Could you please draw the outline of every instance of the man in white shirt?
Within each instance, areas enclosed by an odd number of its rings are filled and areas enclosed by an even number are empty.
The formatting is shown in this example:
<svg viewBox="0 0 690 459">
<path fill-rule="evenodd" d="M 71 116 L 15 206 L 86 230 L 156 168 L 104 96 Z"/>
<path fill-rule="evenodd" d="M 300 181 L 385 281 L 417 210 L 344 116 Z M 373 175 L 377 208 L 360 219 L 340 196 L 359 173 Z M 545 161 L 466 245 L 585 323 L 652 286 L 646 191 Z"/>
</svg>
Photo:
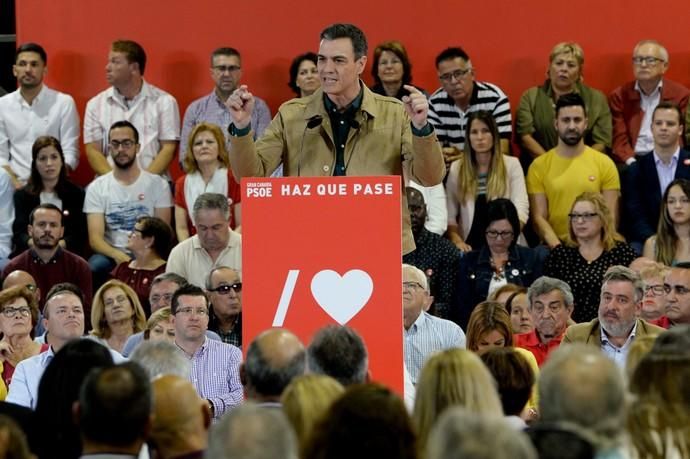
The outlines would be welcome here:
<svg viewBox="0 0 690 459">
<path fill-rule="evenodd" d="M 96 174 L 103 175 L 112 170 L 113 164 L 107 157 L 107 131 L 114 122 L 126 120 L 132 123 L 140 133 L 141 145 L 138 163 L 141 168 L 153 174 L 167 175 L 169 165 L 173 158 L 179 140 L 180 124 L 178 104 L 174 97 L 166 92 L 146 82 L 143 78 L 146 62 L 145 50 L 138 43 L 129 40 L 119 40 L 112 43 L 106 67 L 107 80 L 112 86 L 94 97 L 87 103 L 84 120 L 84 140 L 87 158 L 91 167 Z"/>
<path fill-rule="evenodd" d="M 137 130 L 129 121 L 118 121 L 111 126 L 108 134 L 110 155 L 114 166 L 113 170 L 95 179 L 87 188 L 83 211 L 87 216 L 89 241 L 94 254 L 89 260 L 89 265 L 97 278 L 111 271 L 117 264 L 131 260 L 126 248 L 128 239 L 133 231 L 138 218 L 145 215 L 158 217 L 170 225 L 171 218 L 172 196 L 167 182 L 159 176 L 140 169 L 136 160 L 140 149 L 139 135 Z"/>
<path fill-rule="evenodd" d="M 15 217 L 13 199 L 14 189 L 10 174 L 4 170 L 0 170 L 0 202 L 3 203 L 0 207 L 0 270 L 10 261 L 9 257 L 12 250 L 12 225 Z"/>
<path fill-rule="evenodd" d="M 17 48 L 13 73 L 19 85 L 17 90 L 0 98 L 0 165 L 9 173 L 16 189 L 25 184 L 30 175 L 32 159 L 32 146 L 36 138 L 45 135 L 53 136 L 60 141 L 65 157 L 66 166 L 71 170 L 76 169 L 79 159 L 78 141 L 79 133 L 79 118 L 73 98 L 66 94 L 51 89 L 42 82 L 47 72 L 47 54 L 41 46 L 35 43 L 24 43 Z"/>
</svg>

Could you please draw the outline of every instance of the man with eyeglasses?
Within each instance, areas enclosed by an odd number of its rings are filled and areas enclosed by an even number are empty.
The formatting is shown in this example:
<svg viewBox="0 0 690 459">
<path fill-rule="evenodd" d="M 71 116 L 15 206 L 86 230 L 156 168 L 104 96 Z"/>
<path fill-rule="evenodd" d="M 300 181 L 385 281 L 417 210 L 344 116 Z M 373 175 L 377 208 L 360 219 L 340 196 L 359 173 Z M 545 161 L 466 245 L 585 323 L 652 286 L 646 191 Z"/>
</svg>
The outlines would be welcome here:
<svg viewBox="0 0 690 459">
<path fill-rule="evenodd" d="M 210 75 L 215 85 L 214 90 L 209 94 L 192 102 L 186 110 L 183 119 L 180 146 L 179 161 L 182 166 L 187 152 L 189 136 L 194 126 L 202 122 L 212 123 L 225 128 L 231 123 L 230 113 L 225 103 L 231 94 L 239 86 L 242 75 L 242 61 L 240 53 L 237 49 L 229 47 L 222 47 L 214 50 L 211 55 Z M 255 105 L 250 124 L 255 140 L 262 136 L 271 119 L 270 109 L 264 100 L 255 96 Z M 224 128 L 226 138 L 228 133 Z"/>
<path fill-rule="evenodd" d="M 241 348 L 242 344 L 242 285 L 240 273 L 235 269 L 225 266 L 219 266 L 211 270 L 206 281 L 206 289 L 209 295 L 211 306 L 211 315 L 209 325 L 209 329 L 217 333 L 223 342 L 234 345 Z"/>
<path fill-rule="evenodd" d="M 690 89 L 663 77 L 669 66 L 669 55 L 666 49 L 655 40 L 643 40 L 636 44 L 633 51 L 632 64 L 635 79 L 615 89 L 609 96 L 609 105 L 612 113 L 613 133 L 613 141 L 612 156 L 619 162 L 631 165 L 636 159 L 636 155 L 647 155 L 654 147 L 652 127 L 652 114 L 655 107 L 661 102 L 671 102 L 677 105 L 684 114 L 690 94 Z"/>
<path fill-rule="evenodd" d="M 533 353 L 539 366 L 545 362 L 549 354 L 560 345 L 567 328 L 569 320 L 575 307 L 573 295 L 569 285 L 563 281 L 546 276 L 542 276 L 534 281 L 528 289 L 528 309 L 535 327 L 532 332 L 514 335 L 514 346 L 526 349 Z"/>
<path fill-rule="evenodd" d="M 588 122 L 585 104 L 581 96 L 575 92 L 559 97 L 556 103 L 555 127 L 559 137 L 557 146 L 546 153 L 537 157 L 529 168 L 526 182 L 530 205 L 530 214 L 536 233 L 551 250 L 561 244 L 569 234 L 569 219 L 568 215 L 575 200 L 580 194 L 587 191 L 601 193 L 614 219 L 614 229 L 618 210 L 618 201 L 620 186 L 618 172 L 613 162 L 608 156 L 585 145 L 583 139 Z"/>
<path fill-rule="evenodd" d="M 626 267 L 620 265 L 609 268 L 603 278 L 598 313 L 598 317 L 589 322 L 576 324 L 568 327 L 561 344 L 580 342 L 598 347 L 621 368 L 625 368 L 628 352 L 634 340 L 644 336 L 655 336 L 664 331 L 664 329 L 638 318 L 641 311 L 645 285 L 637 273 Z"/>
<path fill-rule="evenodd" d="M 87 216 L 89 242 L 94 254 L 89 260 L 90 269 L 94 274 L 94 287 L 99 286 L 108 274 L 117 264 L 131 261 L 131 255 L 126 249 L 129 236 L 138 218 L 145 215 L 158 217 L 170 225 L 171 217 L 172 196 L 167 182 L 159 176 L 141 169 L 137 161 L 137 156 L 140 150 L 140 140 L 138 131 L 133 124 L 127 121 L 117 121 L 108 130 L 108 148 L 113 164 L 112 170 L 96 178 L 87 188 L 84 204 L 84 212 Z"/>
<path fill-rule="evenodd" d="M 205 334 L 209 321 L 209 302 L 202 289 L 191 284 L 179 289 L 174 293 L 171 306 L 175 331 L 175 343 L 191 361 L 190 379 L 200 397 L 206 400 L 214 418 L 218 419 L 227 411 L 243 402 L 243 388 L 241 383 L 239 370 L 242 359 L 242 353 L 236 346 L 208 339 Z"/>
<path fill-rule="evenodd" d="M 475 81 L 475 70 L 467 53 L 460 47 L 449 47 L 441 52 L 436 58 L 436 67 L 441 85 L 429 98 L 429 122 L 434 126 L 439 140 L 443 145 L 443 152 L 447 167 L 461 156 L 465 142 L 465 134 L 468 114 L 475 111 L 483 110 L 491 112 L 496 121 L 501 138 L 501 151 L 505 154 L 509 154 L 509 144 L 512 132 L 512 122 L 510 104 L 507 96 L 499 87 L 491 83 Z"/>
<path fill-rule="evenodd" d="M 465 348 L 465 335 L 462 329 L 454 322 L 436 317 L 426 312 L 433 301 L 433 297 L 429 296 L 427 278 L 423 271 L 411 265 L 402 264 L 402 287 L 404 349 L 405 366 L 409 373 L 412 383 L 415 384 L 428 357 L 435 352 L 451 348 Z"/>
<path fill-rule="evenodd" d="M 672 266 L 664 281 L 664 289 L 666 297 L 666 306 L 665 315 L 653 323 L 667 329 L 680 324 L 690 324 L 690 263 L 686 262 L 682 262 Z"/>
<path fill-rule="evenodd" d="M 141 168 L 151 173 L 168 177 L 168 167 L 172 160 L 179 140 L 180 123 L 178 103 L 172 95 L 146 82 L 143 78 L 146 64 L 146 53 L 140 44 L 130 40 L 118 40 L 112 43 L 105 69 L 107 81 L 111 86 L 87 102 L 84 118 L 84 132 L 83 137 L 88 161 L 93 171 L 98 175 L 104 175 L 114 168 L 113 158 L 108 156 L 109 142 L 107 134 L 112 124 L 120 120 L 128 120 L 137 128 L 141 135 L 140 152 L 137 160 Z"/>
</svg>

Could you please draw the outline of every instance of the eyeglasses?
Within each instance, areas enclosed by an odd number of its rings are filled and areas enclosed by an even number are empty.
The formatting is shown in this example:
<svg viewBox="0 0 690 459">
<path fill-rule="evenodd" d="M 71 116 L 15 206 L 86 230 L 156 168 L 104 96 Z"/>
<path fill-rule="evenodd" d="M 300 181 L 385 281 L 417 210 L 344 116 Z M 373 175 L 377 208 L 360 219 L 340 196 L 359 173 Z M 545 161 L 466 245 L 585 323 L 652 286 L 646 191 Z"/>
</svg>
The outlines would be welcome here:
<svg viewBox="0 0 690 459">
<path fill-rule="evenodd" d="M 654 297 L 655 296 L 661 296 L 665 294 L 665 292 L 664 285 L 658 284 L 654 285 L 649 285 L 645 286 L 644 291 L 645 296 L 647 294 L 651 291 Z"/>
<path fill-rule="evenodd" d="M 425 289 L 420 283 L 416 282 L 403 282 L 402 284 L 403 290 L 410 290 L 414 291 L 423 290 Z"/>
<path fill-rule="evenodd" d="M 665 293 L 668 295 L 669 294 L 673 291 L 678 295 L 687 295 L 690 291 L 687 287 L 680 285 L 676 285 L 672 286 L 668 284 L 664 284 L 663 288 Z"/>
<path fill-rule="evenodd" d="M 198 316 L 204 316 L 208 315 L 208 310 L 205 308 L 183 307 L 177 309 L 175 315 L 179 314 L 188 316 L 194 314 Z"/>
<path fill-rule="evenodd" d="M 172 299 L 173 295 L 174 294 L 167 294 L 159 295 L 157 294 L 150 297 L 150 302 L 153 303 L 157 303 L 162 300 L 167 301 L 165 302 L 170 303 Z"/>
<path fill-rule="evenodd" d="M 127 150 L 131 149 L 136 143 L 132 140 L 128 139 L 123 141 L 111 140 L 109 143 L 110 148 L 114 150 L 118 150 L 121 147 Z"/>
<path fill-rule="evenodd" d="M 486 236 L 491 239 L 496 239 L 500 237 L 503 241 L 504 240 L 512 238 L 514 233 L 511 231 L 503 231 L 487 230 L 485 233 Z"/>
<path fill-rule="evenodd" d="M 663 59 L 658 58 L 650 56 L 636 56 L 632 58 L 632 60 L 633 64 L 638 65 L 645 64 L 651 66 L 664 61 Z"/>
<path fill-rule="evenodd" d="M 124 295 L 119 295 L 114 299 L 110 299 L 105 301 L 104 304 L 106 307 L 110 307 L 114 306 L 115 303 L 122 304 L 129 301 L 128 297 Z"/>
<path fill-rule="evenodd" d="M 17 307 L 19 308 L 11 307 L 7 307 L 2 310 L 2 314 L 7 318 L 11 318 L 15 317 L 18 312 L 21 317 L 26 318 L 30 316 L 31 312 L 30 308 L 26 307 Z"/>
<path fill-rule="evenodd" d="M 214 289 L 209 289 L 208 292 L 215 292 L 224 295 L 228 294 L 232 290 L 239 294 L 242 290 L 242 282 L 237 282 L 232 284 L 225 284 L 221 285 Z"/>
<path fill-rule="evenodd" d="M 137 232 L 139 236 L 143 236 L 143 232 L 142 230 L 137 228 L 133 228 L 130 233 L 132 235 L 137 234 Z"/>
<path fill-rule="evenodd" d="M 218 73 L 226 73 L 224 72 L 233 73 L 238 71 L 242 68 L 240 66 L 232 65 L 224 66 L 226 65 L 219 65 L 217 66 L 213 66 L 213 69 Z"/>
<path fill-rule="evenodd" d="M 459 80 L 466 76 L 466 75 L 472 71 L 472 67 L 467 69 L 463 69 L 457 70 L 440 75 L 439 74 L 439 79 L 444 82 L 451 82 L 454 77 L 456 81 Z"/>
<path fill-rule="evenodd" d="M 591 213 L 572 213 L 568 214 L 568 216 L 571 220 L 576 221 L 580 220 L 585 221 L 590 221 L 594 218 L 598 216 L 598 214 L 593 212 Z"/>
</svg>

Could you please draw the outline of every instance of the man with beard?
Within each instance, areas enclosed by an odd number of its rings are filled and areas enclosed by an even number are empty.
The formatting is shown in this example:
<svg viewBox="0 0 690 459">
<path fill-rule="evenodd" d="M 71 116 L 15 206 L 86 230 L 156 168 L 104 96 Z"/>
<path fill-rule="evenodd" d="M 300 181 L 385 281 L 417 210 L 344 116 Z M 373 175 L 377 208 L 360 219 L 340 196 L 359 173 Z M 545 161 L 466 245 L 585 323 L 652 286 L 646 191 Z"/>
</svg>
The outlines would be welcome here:
<svg viewBox="0 0 690 459">
<path fill-rule="evenodd" d="M 79 286 L 84 294 L 85 302 L 89 313 L 92 296 L 92 285 L 89 265 L 83 258 L 67 250 L 60 245 L 64 230 L 63 223 L 63 215 L 60 209 L 51 203 L 44 203 L 36 207 L 29 216 L 28 234 L 33 242 L 32 246 L 12 259 L 3 271 L 3 278 L 16 270 L 21 270 L 30 274 L 35 279 L 37 288 L 43 292 L 48 292 L 53 285 L 63 282 L 68 282 Z M 43 309 L 43 305 L 39 300 L 39 307 Z"/>
<path fill-rule="evenodd" d="M 530 211 L 536 232 L 544 243 L 553 248 L 561 244 L 568 234 L 569 222 L 568 214 L 576 197 L 587 191 L 601 193 L 615 220 L 617 211 L 620 183 L 617 170 L 612 160 L 606 155 L 586 146 L 582 140 L 587 126 L 587 114 L 582 97 L 577 93 L 560 96 L 556 104 L 556 118 L 554 122 L 559 137 L 558 144 L 555 148 L 540 156 L 530 166 L 527 177 L 527 189 L 530 200 Z"/>
<path fill-rule="evenodd" d="M 513 343 L 515 347 L 520 347 L 528 350 L 533 353 L 539 366 L 545 362 L 549 353 L 559 347 L 574 308 L 573 294 L 568 284 L 558 279 L 542 276 L 533 282 L 528 291 L 528 309 L 535 327 L 532 332 L 514 335 Z"/>
<path fill-rule="evenodd" d="M 113 170 L 95 179 L 87 188 L 83 212 L 87 214 L 89 241 L 94 254 L 88 261 L 96 281 L 101 281 L 117 264 L 131 260 L 126 250 L 127 241 L 134 228 L 138 218 L 144 215 L 159 217 L 170 225 L 172 198 L 168 183 L 161 177 L 141 169 L 136 161 L 140 146 L 138 130 L 129 121 L 118 121 L 111 126 L 108 134 L 110 155 L 113 162 Z"/>
<path fill-rule="evenodd" d="M 403 256 L 403 262 L 414 266 L 420 269 L 426 274 L 433 299 L 433 314 L 444 319 L 450 319 L 451 302 L 455 299 L 458 282 L 457 276 L 459 268 L 461 253 L 449 240 L 429 231 L 424 227 L 427 219 L 427 209 L 422 193 L 415 188 L 407 187 L 406 190 L 408 207 L 411 221 L 411 227 L 416 247 L 414 251 Z"/>
<path fill-rule="evenodd" d="M 597 318 L 589 322 L 572 325 L 567 330 L 562 343 L 580 342 L 597 346 L 621 368 L 625 368 L 627 354 L 634 340 L 643 336 L 655 336 L 665 330 L 637 318 L 641 310 L 644 291 L 644 284 L 638 275 L 629 268 L 622 266 L 613 266 L 606 273 L 603 278 L 599 308 Z"/>
</svg>

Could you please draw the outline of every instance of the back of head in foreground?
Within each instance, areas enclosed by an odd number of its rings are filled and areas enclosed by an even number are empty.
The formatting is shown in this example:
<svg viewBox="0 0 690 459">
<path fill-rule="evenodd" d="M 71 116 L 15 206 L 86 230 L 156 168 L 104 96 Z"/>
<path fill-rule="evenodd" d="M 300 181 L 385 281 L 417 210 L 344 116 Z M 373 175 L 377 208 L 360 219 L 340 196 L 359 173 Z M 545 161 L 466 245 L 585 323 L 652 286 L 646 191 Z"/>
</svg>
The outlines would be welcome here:
<svg viewBox="0 0 690 459">
<path fill-rule="evenodd" d="M 225 414 L 211 429 L 209 436 L 208 447 L 204 456 L 207 459 L 297 459 L 297 446 L 294 434 L 282 411 L 272 408 L 261 407 L 251 402 L 245 402 Z"/>
<path fill-rule="evenodd" d="M 330 376 L 345 386 L 366 382 L 368 369 L 368 354 L 364 342 L 357 332 L 347 326 L 329 325 L 317 331 L 307 349 L 307 368 L 309 373 L 324 374 Z"/>
</svg>

